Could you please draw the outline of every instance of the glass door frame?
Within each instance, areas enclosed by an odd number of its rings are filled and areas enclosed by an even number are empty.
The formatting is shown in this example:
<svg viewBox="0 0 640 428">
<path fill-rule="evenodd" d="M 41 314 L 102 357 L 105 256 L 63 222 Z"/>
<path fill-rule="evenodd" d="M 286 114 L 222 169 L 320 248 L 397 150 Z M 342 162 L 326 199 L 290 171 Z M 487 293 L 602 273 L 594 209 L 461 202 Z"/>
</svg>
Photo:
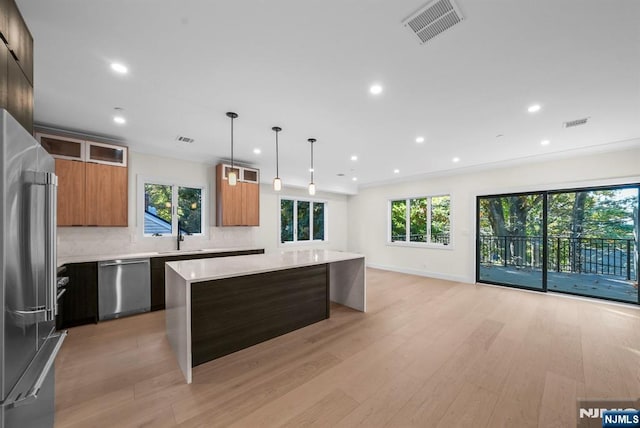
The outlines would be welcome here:
<svg viewBox="0 0 640 428">
<path fill-rule="evenodd" d="M 487 195 L 480 195 L 476 197 L 476 249 L 475 247 L 476 254 L 475 258 L 476 262 L 476 283 L 481 283 L 504 286 L 526 290 L 540 292 L 547 292 L 547 276 L 546 261 L 548 248 L 546 244 L 547 236 L 547 192 L 543 191 L 528 191 L 526 192 L 517 192 Z M 480 258 L 480 199 L 497 198 L 517 196 L 528 196 L 530 195 L 542 195 L 542 275 L 542 283 L 540 288 L 535 288 L 522 285 L 503 283 L 495 281 L 483 280 L 480 279 L 480 271 L 481 267 Z"/>
<path fill-rule="evenodd" d="M 476 264 L 475 269 L 475 279 L 476 283 L 490 284 L 531 291 L 541 292 L 545 293 L 549 291 L 547 287 L 548 279 L 548 233 L 547 229 L 548 225 L 548 205 L 549 195 L 556 194 L 567 193 L 586 192 L 604 190 L 638 189 L 637 214 L 640 217 L 640 183 L 630 183 L 628 184 L 603 185 L 583 187 L 560 189 L 493 194 L 481 195 L 476 196 L 475 222 L 476 226 L 475 260 Z M 542 243 L 543 247 L 542 252 L 542 287 L 539 289 L 518 285 L 480 279 L 480 199 L 528 195 L 534 195 L 539 194 L 543 195 L 542 236 Z M 625 300 L 588 295 L 561 290 L 553 290 L 550 292 L 595 299 L 635 305 L 640 305 L 640 286 L 637 292 L 637 300 L 633 302 Z M 636 252 L 640 247 L 640 219 L 639 217 L 636 233 Z M 640 258 L 639 256 L 635 267 L 636 277 L 636 281 L 640 283 Z"/>
</svg>

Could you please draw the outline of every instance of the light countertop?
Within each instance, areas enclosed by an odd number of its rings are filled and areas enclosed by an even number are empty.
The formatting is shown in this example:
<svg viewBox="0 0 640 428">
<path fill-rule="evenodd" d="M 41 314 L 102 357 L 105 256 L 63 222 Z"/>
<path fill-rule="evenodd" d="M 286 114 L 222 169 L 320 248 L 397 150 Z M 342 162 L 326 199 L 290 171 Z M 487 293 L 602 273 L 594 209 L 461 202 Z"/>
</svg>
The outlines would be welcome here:
<svg viewBox="0 0 640 428">
<path fill-rule="evenodd" d="M 255 274 L 300 267 L 331 263 L 335 262 L 365 258 L 362 254 L 325 250 L 297 250 L 293 251 L 282 251 L 251 255 L 238 256 L 230 258 L 220 258 L 189 260 L 170 262 L 166 264 L 188 283 L 220 279 Z"/>
<path fill-rule="evenodd" d="M 228 252 L 256 250 L 260 248 L 234 247 L 229 248 L 215 248 L 192 250 L 175 250 L 156 252 L 125 253 L 121 254 L 93 255 L 88 255 L 68 256 L 58 257 L 57 264 L 58 267 L 71 263 L 75 263 L 92 262 L 110 260 L 120 260 L 141 258 L 164 257 L 168 257 L 180 255 L 185 255 L 202 254 Z"/>
</svg>

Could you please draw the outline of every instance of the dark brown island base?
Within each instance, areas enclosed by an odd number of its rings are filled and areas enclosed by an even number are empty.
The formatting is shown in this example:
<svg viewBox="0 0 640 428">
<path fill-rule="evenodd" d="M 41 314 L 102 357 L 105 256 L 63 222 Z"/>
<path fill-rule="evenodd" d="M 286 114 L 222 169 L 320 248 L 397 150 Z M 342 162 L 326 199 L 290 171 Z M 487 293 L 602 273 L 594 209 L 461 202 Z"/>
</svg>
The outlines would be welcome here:
<svg viewBox="0 0 640 428">
<path fill-rule="evenodd" d="M 330 317 L 330 301 L 362 311 L 366 311 L 366 288 L 364 255 L 324 250 L 301 250 L 241 256 L 226 259 L 205 259 L 166 263 L 166 313 L 167 335 L 188 384 L 192 382 L 192 367 L 309 325 Z"/>
</svg>

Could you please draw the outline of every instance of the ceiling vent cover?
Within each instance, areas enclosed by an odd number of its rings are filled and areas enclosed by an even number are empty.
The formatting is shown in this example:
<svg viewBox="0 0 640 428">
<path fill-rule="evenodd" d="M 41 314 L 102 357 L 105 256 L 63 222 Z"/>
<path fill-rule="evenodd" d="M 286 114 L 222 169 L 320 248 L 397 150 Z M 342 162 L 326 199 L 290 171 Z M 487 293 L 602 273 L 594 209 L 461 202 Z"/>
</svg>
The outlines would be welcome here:
<svg viewBox="0 0 640 428">
<path fill-rule="evenodd" d="M 420 44 L 424 44 L 443 32 L 459 23 L 464 19 L 457 5 L 451 0 L 437 0 L 427 4 L 414 13 L 403 21 L 404 26 L 410 29 L 420 40 Z"/>
<path fill-rule="evenodd" d="M 585 117 L 587 118 L 583 118 L 565 122 L 563 123 L 563 127 L 566 128 L 574 127 L 583 125 L 587 124 L 589 117 Z"/>
<path fill-rule="evenodd" d="M 188 143 L 193 143 L 195 140 L 192 138 L 184 136 L 177 136 L 176 139 L 177 142 Z"/>
</svg>

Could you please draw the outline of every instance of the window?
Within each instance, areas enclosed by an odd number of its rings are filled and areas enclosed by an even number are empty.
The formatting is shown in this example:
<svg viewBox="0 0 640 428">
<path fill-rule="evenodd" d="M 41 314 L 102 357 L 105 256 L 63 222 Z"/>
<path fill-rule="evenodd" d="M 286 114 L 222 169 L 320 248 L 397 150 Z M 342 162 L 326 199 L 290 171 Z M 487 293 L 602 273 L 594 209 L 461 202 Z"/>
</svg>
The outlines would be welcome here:
<svg viewBox="0 0 640 428">
<path fill-rule="evenodd" d="M 435 196 L 410 198 L 390 201 L 390 242 L 396 243 L 401 242 L 443 245 L 449 245 L 450 241 L 450 195 L 445 195 Z"/>
<path fill-rule="evenodd" d="M 280 238 L 282 243 L 295 242 L 301 242 L 326 241 L 326 202 L 307 200 L 298 200 L 281 198 L 280 203 Z"/>
<path fill-rule="evenodd" d="M 192 187 L 150 182 L 144 182 L 143 186 L 144 194 L 143 216 L 144 236 L 177 235 L 178 225 L 182 234 L 193 235 L 202 235 L 204 229 L 203 225 L 204 215 L 203 209 L 204 203 L 204 192 L 202 187 Z"/>
</svg>

